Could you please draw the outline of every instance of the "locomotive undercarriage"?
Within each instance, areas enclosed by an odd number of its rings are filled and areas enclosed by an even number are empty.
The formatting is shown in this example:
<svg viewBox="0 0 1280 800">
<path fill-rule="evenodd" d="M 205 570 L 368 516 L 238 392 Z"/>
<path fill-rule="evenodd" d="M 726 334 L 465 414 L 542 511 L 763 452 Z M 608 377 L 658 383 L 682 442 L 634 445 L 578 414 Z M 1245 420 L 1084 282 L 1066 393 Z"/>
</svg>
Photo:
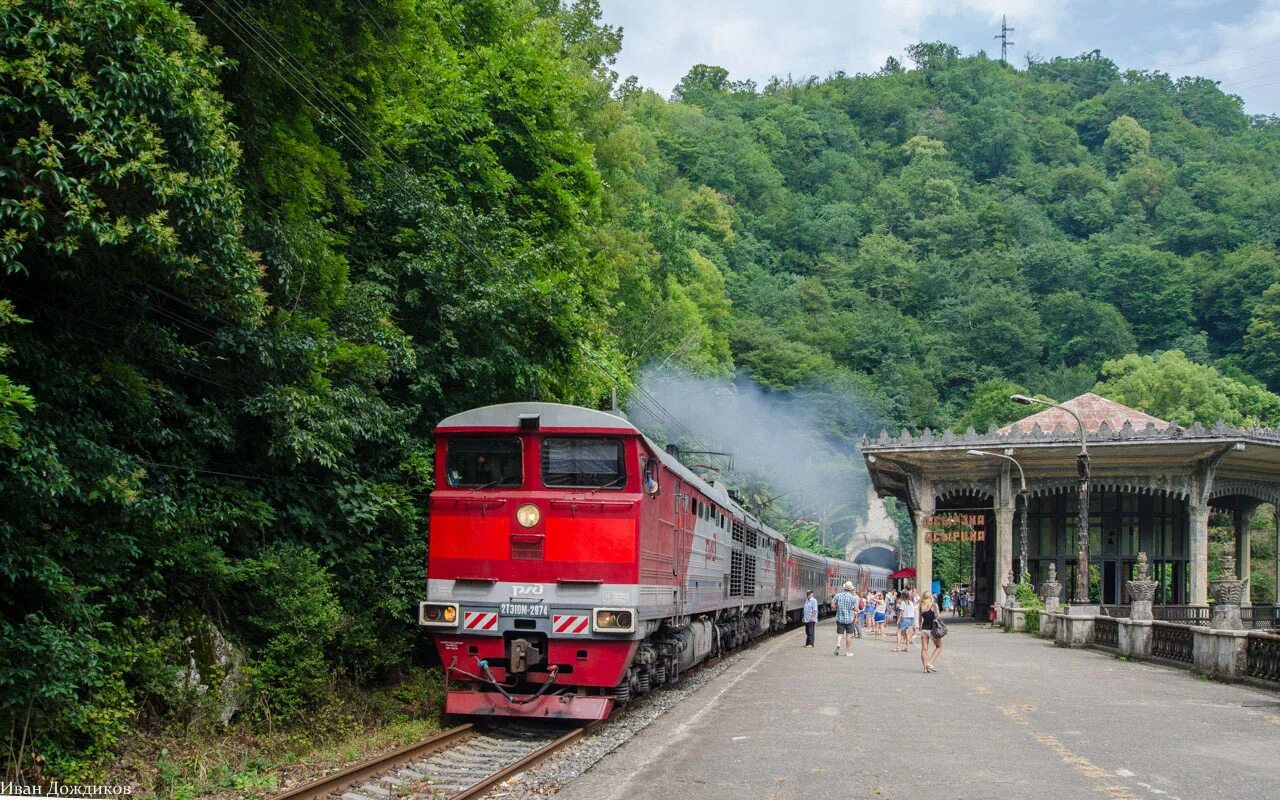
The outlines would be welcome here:
<svg viewBox="0 0 1280 800">
<path fill-rule="evenodd" d="M 618 683 L 612 689 L 554 684 L 557 675 L 565 677 L 572 675 L 572 665 L 547 665 L 547 638 L 538 634 L 506 634 L 504 645 L 506 658 L 476 662 L 476 671 L 463 669 L 461 663 L 452 666 L 470 679 L 470 689 L 476 698 L 500 696 L 509 713 L 517 710 L 534 712 L 539 716 L 561 716 L 556 710 L 564 710 L 564 716 L 576 716 L 569 707 L 584 704 L 593 710 L 601 708 L 598 704 L 609 702 L 619 707 L 656 688 L 676 683 L 683 672 L 705 661 L 731 651 L 767 633 L 781 631 L 788 625 L 788 616 L 780 603 L 717 610 L 704 614 L 650 621 L 650 633 L 641 640 Z M 486 704 L 473 707 L 452 709 L 452 713 L 502 713 L 498 707 L 486 712 Z M 496 680 L 490 667 L 501 667 L 507 678 Z"/>
<path fill-rule="evenodd" d="M 787 619 L 781 604 L 764 604 L 720 610 L 710 613 L 664 620 L 653 633 L 643 639 L 625 673 L 611 694 L 618 705 L 624 705 L 637 695 L 642 695 L 655 688 L 676 683 L 681 673 L 710 658 L 718 657 L 766 633 L 781 631 L 786 627 Z"/>
</svg>

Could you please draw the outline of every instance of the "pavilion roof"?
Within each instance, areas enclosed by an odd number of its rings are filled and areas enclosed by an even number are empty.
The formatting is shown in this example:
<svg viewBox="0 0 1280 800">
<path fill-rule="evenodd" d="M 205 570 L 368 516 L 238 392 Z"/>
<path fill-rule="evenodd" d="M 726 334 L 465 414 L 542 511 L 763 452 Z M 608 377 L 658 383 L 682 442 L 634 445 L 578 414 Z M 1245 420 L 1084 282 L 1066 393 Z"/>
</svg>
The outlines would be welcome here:
<svg viewBox="0 0 1280 800">
<path fill-rule="evenodd" d="M 1186 427 L 1161 419 L 1092 393 L 1087 393 L 1062 403 L 1080 415 L 1084 422 L 1088 441 L 1103 444 L 1146 444 L 1155 446 L 1179 442 L 1184 443 L 1228 440 L 1249 441 L 1280 448 L 1280 430 L 1263 429 L 1255 424 L 1243 429 L 1231 427 L 1220 421 L 1210 427 L 1195 423 Z M 998 429 L 994 425 L 982 433 L 971 428 L 962 432 L 935 432 L 929 429 L 916 433 L 904 430 L 895 436 L 886 431 L 863 439 L 861 446 L 863 453 L 950 450 L 996 446 L 1037 447 L 1072 446 L 1080 440 L 1075 419 L 1059 409 L 1049 408 Z"/>
<path fill-rule="evenodd" d="M 1087 433 L 1098 433 L 1104 424 L 1111 430 L 1120 430 L 1127 424 L 1136 429 L 1153 426 L 1158 430 L 1167 430 L 1172 423 L 1090 392 L 1064 402 L 1060 405 L 1075 412 L 1081 419 Z M 1023 433 L 1030 433 L 1037 427 L 1043 431 L 1052 431 L 1060 427 L 1067 432 L 1077 432 L 1078 426 L 1076 421 L 1068 412 L 1058 408 L 1046 408 L 997 430 L 1001 434 L 1007 435 L 1015 426 Z"/>
</svg>

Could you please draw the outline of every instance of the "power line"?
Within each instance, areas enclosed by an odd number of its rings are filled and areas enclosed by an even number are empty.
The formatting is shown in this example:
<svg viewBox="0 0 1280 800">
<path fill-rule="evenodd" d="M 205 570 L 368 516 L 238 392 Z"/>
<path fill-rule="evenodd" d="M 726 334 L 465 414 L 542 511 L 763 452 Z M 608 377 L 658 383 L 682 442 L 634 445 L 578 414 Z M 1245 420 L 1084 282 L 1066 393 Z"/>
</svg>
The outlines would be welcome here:
<svg viewBox="0 0 1280 800">
<path fill-rule="evenodd" d="M 1175 64 L 1166 66 L 1160 69 L 1167 72 L 1177 68 L 1199 64 L 1222 59 L 1230 56 L 1237 55 L 1253 51 L 1280 43 L 1280 39 L 1278 39 L 1248 48 L 1221 54 L 1203 59 Z"/>
</svg>

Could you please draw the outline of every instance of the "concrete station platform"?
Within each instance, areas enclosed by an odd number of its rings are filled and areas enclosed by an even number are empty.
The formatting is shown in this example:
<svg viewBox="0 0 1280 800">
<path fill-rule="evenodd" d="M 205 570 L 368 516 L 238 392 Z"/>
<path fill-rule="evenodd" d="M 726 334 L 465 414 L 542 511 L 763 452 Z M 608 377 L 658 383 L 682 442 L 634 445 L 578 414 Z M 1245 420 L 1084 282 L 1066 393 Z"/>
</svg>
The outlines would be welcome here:
<svg viewBox="0 0 1280 800">
<path fill-rule="evenodd" d="M 563 800 L 670 798 L 697 800 L 760 798 L 984 798 L 1160 798 L 1170 800 L 1280 797 L 1280 693 L 1202 680 L 1186 671 L 1121 660 L 1097 651 L 1063 649 L 1025 634 L 1009 634 L 968 623 L 953 623 L 935 674 L 923 674 L 917 652 L 892 653 L 892 641 L 857 640 L 852 658 L 833 657 L 834 627 L 830 620 L 818 626 L 819 648 L 803 650 L 803 630 L 791 631 L 755 647 L 726 672 L 563 789 Z"/>
</svg>

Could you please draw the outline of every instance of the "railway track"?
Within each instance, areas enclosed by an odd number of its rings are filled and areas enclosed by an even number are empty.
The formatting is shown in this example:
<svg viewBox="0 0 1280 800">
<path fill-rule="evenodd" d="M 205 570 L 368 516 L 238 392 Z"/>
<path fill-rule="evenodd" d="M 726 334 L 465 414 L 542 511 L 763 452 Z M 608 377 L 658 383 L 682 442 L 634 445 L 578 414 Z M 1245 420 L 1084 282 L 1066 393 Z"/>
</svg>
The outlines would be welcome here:
<svg viewBox="0 0 1280 800">
<path fill-rule="evenodd" d="M 508 722 L 491 730 L 469 723 L 450 729 L 421 742 L 369 760 L 275 796 L 272 800 L 314 800 L 318 798 L 337 800 L 390 800 L 410 796 L 424 800 L 467 800 L 483 796 L 490 788 L 577 740 L 591 727 L 567 727 Z"/>
</svg>

